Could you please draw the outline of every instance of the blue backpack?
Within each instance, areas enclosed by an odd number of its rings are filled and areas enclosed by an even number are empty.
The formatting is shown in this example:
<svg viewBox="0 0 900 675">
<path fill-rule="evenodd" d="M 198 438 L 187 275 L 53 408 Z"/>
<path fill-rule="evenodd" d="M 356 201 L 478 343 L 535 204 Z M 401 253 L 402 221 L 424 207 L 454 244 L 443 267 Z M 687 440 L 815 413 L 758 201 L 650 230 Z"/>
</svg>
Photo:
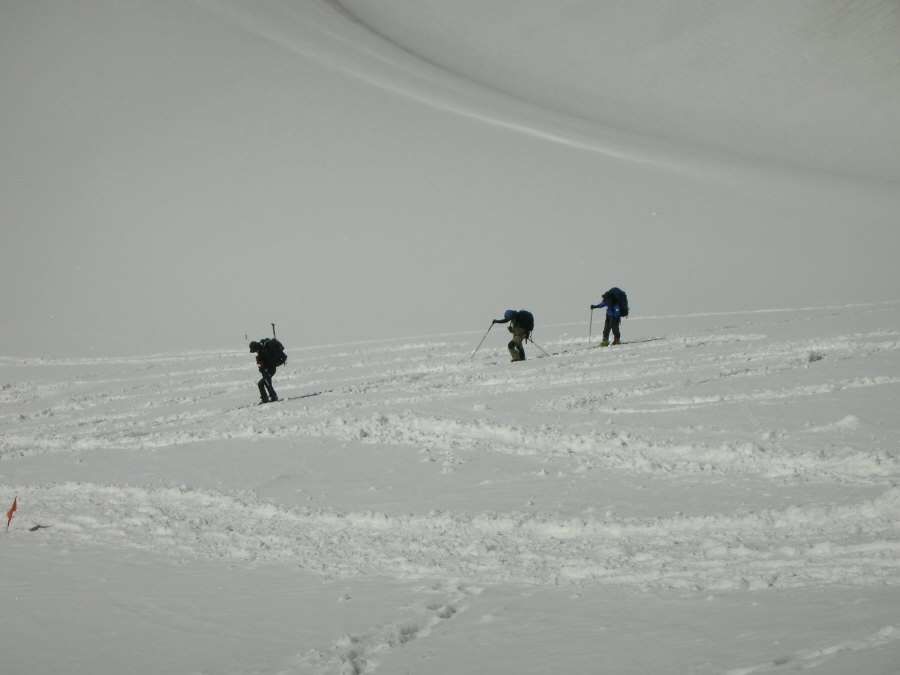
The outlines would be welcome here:
<svg viewBox="0 0 900 675">
<path fill-rule="evenodd" d="M 628 301 L 626 293 L 618 287 L 613 287 L 604 294 L 604 298 L 609 297 L 613 303 L 618 304 L 620 309 L 620 313 L 622 317 L 627 317 L 629 313 Z"/>
</svg>

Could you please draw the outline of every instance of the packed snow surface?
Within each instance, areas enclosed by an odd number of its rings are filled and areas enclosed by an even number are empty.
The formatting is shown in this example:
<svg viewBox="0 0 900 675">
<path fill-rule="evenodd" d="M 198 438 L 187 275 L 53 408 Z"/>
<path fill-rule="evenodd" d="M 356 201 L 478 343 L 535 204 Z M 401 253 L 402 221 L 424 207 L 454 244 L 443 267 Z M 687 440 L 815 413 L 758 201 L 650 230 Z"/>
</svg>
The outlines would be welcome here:
<svg viewBox="0 0 900 675">
<path fill-rule="evenodd" d="M 638 298 L 643 316 L 895 300 L 900 234 L 900 4 L 895 0 L 551 0 L 252 0 L 20 2 L 0 0 L 0 149 L 0 217 L 4 238 L 0 253 L 0 354 L 12 356 L 120 356 L 227 347 L 271 321 L 309 345 L 465 330 L 504 309 L 527 307 L 547 323 L 570 322 L 605 289 L 617 284 Z"/>
<path fill-rule="evenodd" d="M 2 539 L 0 674 L 153 674 L 612 674 L 900 673 L 899 297 L 900 5 L 894 0 L 755 1 L 277 0 L 0 2 L 0 145 L 4 157 L 0 194 L 0 505 L 17 503 Z M 258 407 L 255 364 L 246 342 L 266 335 L 273 320 L 290 358 L 274 379 L 283 401 Z M 621 346 L 597 349 L 601 313 L 588 310 L 612 284 L 628 291 L 632 306 Z M 509 363 L 505 328 L 488 324 L 507 308 L 533 310 L 538 323 L 526 362 Z"/>
<path fill-rule="evenodd" d="M 0 495 L 19 504 L 3 542 L 5 628 L 0 635 L 5 672 L 164 673 L 625 673 L 899 672 L 900 652 L 900 488 L 898 484 L 900 304 L 895 302 L 686 316 L 633 317 L 622 322 L 625 344 L 599 349 L 595 322 L 537 327 L 525 362 L 510 364 L 502 325 L 493 327 L 475 355 L 481 332 L 315 346 L 281 335 L 290 358 L 274 379 L 283 401 L 257 406 L 254 357 L 242 349 L 97 359 L 0 358 Z"/>
</svg>

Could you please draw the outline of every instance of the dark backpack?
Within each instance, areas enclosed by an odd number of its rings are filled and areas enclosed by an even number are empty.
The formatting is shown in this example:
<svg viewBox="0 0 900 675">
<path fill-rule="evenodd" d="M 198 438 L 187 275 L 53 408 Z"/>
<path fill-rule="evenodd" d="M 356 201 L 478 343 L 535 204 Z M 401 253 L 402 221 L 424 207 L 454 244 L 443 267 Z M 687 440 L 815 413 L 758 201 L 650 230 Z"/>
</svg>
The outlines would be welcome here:
<svg viewBox="0 0 900 675">
<path fill-rule="evenodd" d="M 534 328 L 534 318 L 531 312 L 525 310 L 521 310 L 516 313 L 515 324 L 523 329 L 530 335 Z"/>
<path fill-rule="evenodd" d="M 613 287 L 604 294 L 605 297 L 609 297 L 613 303 L 618 304 L 620 309 L 620 313 L 622 317 L 627 317 L 629 313 L 628 301 L 626 293 L 618 287 Z"/>
<path fill-rule="evenodd" d="M 280 366 L 287 362 L 287 358 L 283 344 L 278 340 L 274 338 L 265 338 L 260 341 L 261 348 L 268 354 L 273 365 Z"/>
</svg>

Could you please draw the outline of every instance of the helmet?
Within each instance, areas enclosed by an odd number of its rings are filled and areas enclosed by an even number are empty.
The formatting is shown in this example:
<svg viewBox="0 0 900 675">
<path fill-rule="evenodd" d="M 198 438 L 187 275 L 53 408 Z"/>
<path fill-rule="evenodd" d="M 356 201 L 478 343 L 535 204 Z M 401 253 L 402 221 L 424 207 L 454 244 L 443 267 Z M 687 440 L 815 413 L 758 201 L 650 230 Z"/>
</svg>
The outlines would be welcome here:
<svg viewBox="0 0 900 675">
<path fill-rule="evenodd" d="M 249 345 L 249 351 L 254 353 L 260 351 L 261 347 L 260 343 L 256 341 L 252 341 Z"/>
<path fill-rule="evenodd" d="M 504 314 L 504 319 L 506 320 L 510 320 L 514 317 L 516 313 L 515 311 L 510 309 L 511 310 L 506 310 Z"/>
</svg>

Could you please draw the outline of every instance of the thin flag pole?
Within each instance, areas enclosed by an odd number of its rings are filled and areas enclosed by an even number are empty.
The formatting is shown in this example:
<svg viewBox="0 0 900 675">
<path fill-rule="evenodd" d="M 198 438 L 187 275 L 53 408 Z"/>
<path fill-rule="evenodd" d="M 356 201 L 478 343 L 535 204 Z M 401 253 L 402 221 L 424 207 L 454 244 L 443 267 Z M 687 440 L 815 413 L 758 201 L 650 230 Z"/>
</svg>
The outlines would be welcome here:
<svg viewBox="0 0 900 675">
<path fill-rule="evenodd" d="M 16 496 L 13 503 L 11 507 L 7 512 L 7 517 L 8 519 L 6 529 L 6 533 L 8 534 L 10 523 L 14 513 L 17 509 L 17 496 Z"/>
</svg>

